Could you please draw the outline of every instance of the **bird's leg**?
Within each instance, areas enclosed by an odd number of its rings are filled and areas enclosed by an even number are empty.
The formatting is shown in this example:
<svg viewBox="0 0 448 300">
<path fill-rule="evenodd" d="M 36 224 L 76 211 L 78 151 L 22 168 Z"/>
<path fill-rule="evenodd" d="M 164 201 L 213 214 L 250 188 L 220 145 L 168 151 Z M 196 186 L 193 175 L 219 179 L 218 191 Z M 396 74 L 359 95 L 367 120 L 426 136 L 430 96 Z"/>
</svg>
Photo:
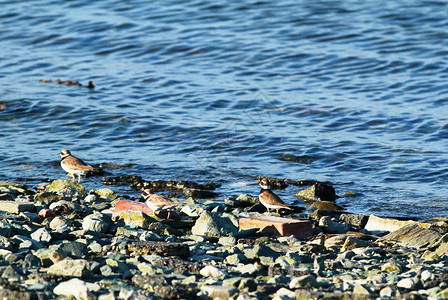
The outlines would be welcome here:
<svg viewBox="0 0 448 300">
<path fill-rule="evenodd" d="M 80 183 L 81 174 L 78 174 L 78 183 Z"/>
<path fill-rule="evenodd" d="M 279 215 L 278 209 L 276 210 L 277 212 L 276 216 L 278 217 Z"/>
<path fill-rule="evenodd" d="M 74 182 L 76 177 L 76 175 L 71 173 L 68 174 L 72 177 L 72 181 Z"/>
<path fill-rule="evenodd" d="M 170 215 L 171 211 L 168 211 L 168 214 L 166 219 L 169 220 L 170 219 Z"/>
</svg>

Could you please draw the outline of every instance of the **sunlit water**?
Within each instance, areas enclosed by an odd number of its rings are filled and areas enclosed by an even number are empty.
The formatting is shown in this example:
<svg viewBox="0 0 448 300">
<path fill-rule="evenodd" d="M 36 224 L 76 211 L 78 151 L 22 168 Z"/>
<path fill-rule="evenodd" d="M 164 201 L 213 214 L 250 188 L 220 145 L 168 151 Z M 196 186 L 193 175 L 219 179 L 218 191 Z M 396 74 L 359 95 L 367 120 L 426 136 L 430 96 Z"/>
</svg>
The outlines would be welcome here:
<svg viewBox="0 0 448 300">
<path fill-rule="evenodd" d="M 258 175 L 295 179 L 331 181 L 340 197 L 337 201 L 351 212 L 389 216 L 409 216 L 421 219 L 447 215 L 448 117 L 446 110 L 448 99 L 448 1 L 247 1 L 243 2 L 211 1 L 48 1 L 0 1 L 0 147 L 1 179 L 19 180 L 27 178 L 31 187 L 45 179 L 65 179 L 65 173 L 59 166 L 59 151 L 64 147 L 91 164 L 108 163 L 128 167 L 106 169 L 107 176 L 138 175 L 148 180 L 165 179 L 183 179 L 201 182 L 214 181 L 222 183 L 218 200 L 243 193 L 257 194 L 259 189 L 254 179 Z M 277 193 L 287 202 L 305 205 L 293 197 L 299 187 L 290 187 Z M 90 80 L 95 81 L 96 89 L 54 83 L 57 78 L 64 80 L 78 80 L 85 86 Z M 87 188 L 103 187 L 99 177 L 84 180 Z M 138 192 L 125 185 L 114 188 L 136 197 Z M 356 197 L 344 196 L 344 192 L 354 192 Z M 41 79 L 54 80 L 44 84 Z"/>
</svg>

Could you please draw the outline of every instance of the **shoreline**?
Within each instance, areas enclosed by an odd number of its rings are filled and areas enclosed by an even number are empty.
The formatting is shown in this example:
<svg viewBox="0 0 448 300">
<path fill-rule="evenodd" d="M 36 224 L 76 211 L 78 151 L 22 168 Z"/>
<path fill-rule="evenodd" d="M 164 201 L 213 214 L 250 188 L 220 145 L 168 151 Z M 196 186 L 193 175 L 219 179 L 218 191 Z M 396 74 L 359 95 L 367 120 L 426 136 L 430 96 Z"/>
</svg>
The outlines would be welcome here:
<svg viewBox="0 0 448 300">
<path fill-rule="evenodd" d="M 39 185 L 39 191 L 29 190 L 25 185 L 0 180 L 0 270 L 2 285 L 0 297 L 7 298 L 40 299 L 74 297 L 81 299 L 143 299 L 147 298 L 194 299 L 224 298 L 239 299 L 319 299 L 323 298 L 346 299 L 400 298 L 419 299 L 448 299 L 448 219 L 442 217 L 432 223 L 386 219 L 375 216 L 356 215 L 342 210 L 319 209 L 308 215 L 298 210 L 280 217 L 286 225 L 298 219 L 312 226 L 309 232 L 298 225 L 293 233 L 308 232 L 306 237 L 289 235 L 281 236 L 251 228 L 240 230 L 241 220 L 249 217 L 275 219 L 260 212 L 256 197 L 247 195 L 219 202 L 209 200 L 215 186 L 169 182 L 172 190 L 188 190 L 186 204 L 173 210 L 170 219 L 166 220 L 166 211 L 153 215 L 138 208 L 118 210 L 117 202 L 130 200 L 113 193 L 113 187 L 87 191 L 83 185 L 66 180 L 57 180 Z"/>
</svg>

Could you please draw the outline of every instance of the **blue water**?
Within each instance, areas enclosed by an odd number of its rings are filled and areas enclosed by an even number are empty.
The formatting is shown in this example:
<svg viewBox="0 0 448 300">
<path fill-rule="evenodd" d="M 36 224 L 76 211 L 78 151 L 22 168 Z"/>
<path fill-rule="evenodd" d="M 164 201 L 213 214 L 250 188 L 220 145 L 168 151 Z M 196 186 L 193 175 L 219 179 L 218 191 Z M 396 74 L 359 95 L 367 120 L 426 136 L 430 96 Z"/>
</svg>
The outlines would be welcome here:
<svg viewBox="0 0 448 300">
<path fill-rule="evenodd" d="M 65 179 L 65 173 L 59 166 L 59 151 L 64 147 L 91 164 L 109 163 L 123 168 L 106 168 L 107 176 L 138 175 L 148 180 L 163 179 L 184 179 L 202 182 L 213 181 L 222 183 L 218 200 L 243 193 L 257 194 L 259 189 L 255 181 L 257 175 L 296 179 L 331 181 L 340 197 L 337 201 L 350 212 L 391 216 L 412 216 L 420 219 L 448 215 L 447 177 L 448 165 L 448 58 L 448 1 L 393 1 L 208 1 L 44 1 L 0 1 L 0 179 L 28 179 L 31 187 L 45 179 Z M 287 202 L 305 205 L 293 197 L 299 187 L 290 187 L 277 193 Z M 79 80 L 84 86 L 91 80 L 95 82 L 95 90 L 55 83 L 58 78 L 62 80 Z M 87 188 L 103 187 L 99 177 L 84 180 Z M 134 196 L 139 194 L 126 185 L 114 188 Z M 345 196 L 345 192 L 354 192 L 357 196 Z"/>
</svg>

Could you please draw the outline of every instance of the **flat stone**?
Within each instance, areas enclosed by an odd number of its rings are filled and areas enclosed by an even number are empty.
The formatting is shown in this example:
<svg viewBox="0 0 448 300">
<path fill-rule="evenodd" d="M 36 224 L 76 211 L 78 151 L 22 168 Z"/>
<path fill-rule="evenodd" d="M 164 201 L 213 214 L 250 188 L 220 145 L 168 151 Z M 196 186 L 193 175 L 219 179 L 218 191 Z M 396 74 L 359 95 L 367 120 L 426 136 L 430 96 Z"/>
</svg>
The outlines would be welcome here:
<svg viewBox="0 0 448 300">
<path fill-rule="evenodd" d="M 202 293 L 213 299 L 230 299 L 231 296 L 237 292 L 237 288 L 228 286 L 212 285 L 205 285 L 201 287 L 201 289 Z"/>
<path fill-rule="evenodd" d="M 418 248 L 429 245 L 433 244 L 441 238 L 441 234 L 435 230 L 422 228 L 422 227 L 415 223 L 410 223 L 399 229 L 384 236 L 383 238 L 388 240 L 392 240 L 399 241 L 403 245 L 409 247 Z"/>
<path fill-rule="evenodd" d="M 79 259 L 71 260 L 73 259 L 65 259 L 58 262 L 51 266 L 47 269 L 47 273 L 51 274 L 60 275 L 70 276 L 82 278 L 92 278 L 92 273 L 89 267 L 89 263 L 87 260 Z"/>
<path fill-rule="evenodd" d="M 275 235 L 282 236 L 288 236 L 293 235 L 298 238 L 306 238 L 312 235 L 312 223 L 308 220 L 297 220 L 265 215 L 251 215 L 248 217 L 244 217 L 239 220 L 239 230 L 246 230 L 255 228 L 259 228 L 259 231 L 263 232 L 267 232 Z"/>
<path fill-rule="evenodd" d="M 112 217 L 114 217 L 119 216 L 121 212 L 126 211 L 139 211 L 144 213 L 148 215 L 153 215 L 154 213 L 155 212 L 144 203 L 142 203 L 126 200 L 118 200 L 115 204 L 115 206 Z"/>
<path fill-rule="evenodd" d="M 371 231 L 385 231 L 392 232 L 397 230 L 409 224 L 416 224 L 424 228 L 430 228 L 431 224 L 425 223 L 420 223 L 413 221 L 409 220 L 407 221 L 403 221 L 394 219 L 382 218 L 372 215 L 370 215 L 367 223 L 365 227 L 366 230 Z"/>
<path fill-rule="evenodd" d="M 36 209 L 34 204 L 33 203 L 29 203 L 18 201 L 0 201 L 0 211 L 5 211 L 11 213 L 18 214 L 22 212 L 34 212 Z"/>
</svg>

